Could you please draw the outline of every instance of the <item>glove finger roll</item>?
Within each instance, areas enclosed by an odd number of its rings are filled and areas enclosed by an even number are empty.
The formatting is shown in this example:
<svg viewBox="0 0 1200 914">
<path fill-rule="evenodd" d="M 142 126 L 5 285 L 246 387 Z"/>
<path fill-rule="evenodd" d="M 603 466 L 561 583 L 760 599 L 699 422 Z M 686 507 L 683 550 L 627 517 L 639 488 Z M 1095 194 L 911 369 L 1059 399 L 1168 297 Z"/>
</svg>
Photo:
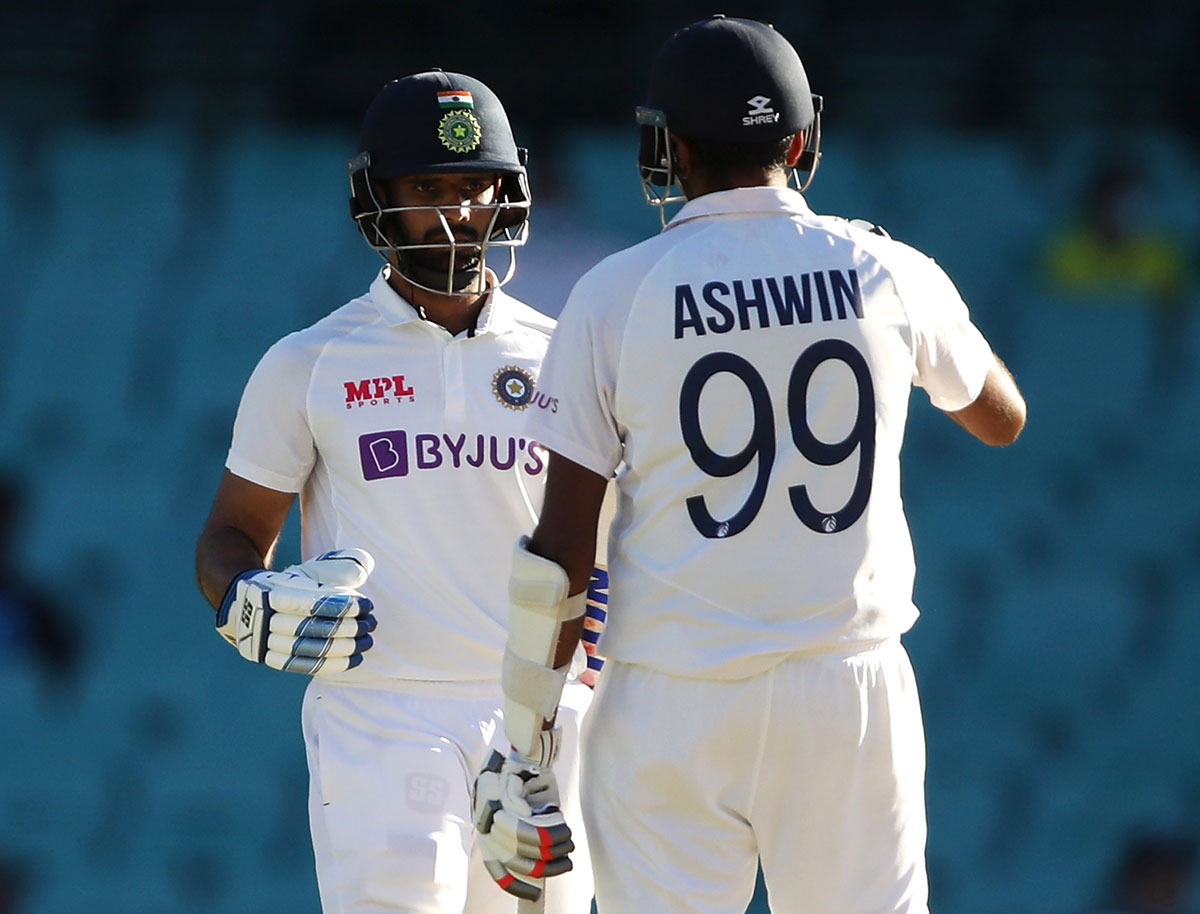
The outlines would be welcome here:
<svg viewBox="0 0 1200 914">
<path fill-rule="evenodd" d="M 300 590 L 277 588 L 264 595 L 264 599 L 273 611 L 300 616 L 314 616 L 326 618 L 365 617 L 371 613 L 373 605 L 369 598 L 356 594 L 338 593 L 319 594 L 314 597 L 313 593 Z"/>
<path fill-rule="evenodd" d="M 570 852 L 574 846 L 569 826 L 563 825 L 550 829 L 538 829 L 533 827 L 506 811 L 497 811 L 493 819 L 491 833 L 495 840 L 506 848 L 522 850 L 528 856 L 544 859 Z"/>
<path fill-rule="evenodd" d="M 269 630 L 271 634 L 315 638 L 355 638 L 373 631 L 376 627 L 376 619 L 372 614 L 364 618 L 330 619 L 320 617 L 291 615 L 277 612 L 270 617 Z"/>
<path fill-rule="evenodd" d="M 489 845 L 491 855 L 507 865 L 517 860 L 527 861 L 526 865 L 527 869 L 538 863 L 546 864 L 551 861 L 568 859 L 568 855 L 576 849 L 572 841 L 568 841 L 545 850 L 541 848 L 520 844 L 514 844 L 506 837 L 492 833 Z"/>
<path fill-rule="evenodd" d="M 268 651 L 291 655 L 297 657 L 322 658 L 348 657 L 365 652 L 373 645 L 373 640 L 369 634 L 355 639 L 347 638 L 338 638 L 330 639 L 299 637 L 271 634 L 267 643 Z"/>
<path fill-rule="evenodd" d="M 485 867 L 498 885 L 505 891 L 512 895 L 526 900 L 535 901 L 542 895 L 541 885 L 518 878 L 512 873 L 508 872 L 501 864 L 493 860 L 484 860 Z"/>
<path fill-rule="evenodd" d="M 275 651 L 267 650 L 262 663 L 280 671 L 309 674 L 336 674 L 355 667 L 362 662 L 362 655 L 329 658 L 296 656 Z"/>
<path fill-rule="evenodd" d="M 552 843 L 542 843 L 544 836 L 538 835 L 531 840 L 528 832 L 512 824 L 511 818 L 503 811 L 496 815 L 489 837 L 493 844 L 499 851 L 497 855 L 502 859 L 520 856 L 528 859 L 545 861 L 565 857 L 574 850 L 575 846 L 569 834 Z"/>
<path fill-rule="evenodd" d="M 540 860 L 523 857 L 512 857 L 510 858 L 501 858 L 500 862 L 509 872 L 534 878 L 552 877 L 573 870 L 573 864 L 569 858 L 563 857 L 550 860 Z"/>
<path fill-rule="evenodd" d="M 557 823 L 535 824 L 517 817 L 505 810 L 496 814 L 492 831 L 498 831 L 512 838 L 515 844 L 544 849 L 571 842 L 571 828 L 562 820 L 561 815 L 556 815 Z"/>
</svg>

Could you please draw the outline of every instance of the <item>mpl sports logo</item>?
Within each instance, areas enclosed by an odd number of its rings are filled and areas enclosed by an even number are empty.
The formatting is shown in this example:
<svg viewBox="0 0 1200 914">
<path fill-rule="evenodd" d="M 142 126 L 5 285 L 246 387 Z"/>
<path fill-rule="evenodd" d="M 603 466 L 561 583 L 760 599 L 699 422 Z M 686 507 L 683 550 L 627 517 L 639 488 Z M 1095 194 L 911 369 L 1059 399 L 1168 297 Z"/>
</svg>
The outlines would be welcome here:
<svg viewBox="0 0 1200 914">
<path fill-rule="evenodd" d="M 368 406 L 388 405 L 406 400 L 410 402 L 415 402 L 415 390 L 406 383 L 404 374 L 395 376 L 364 379 L 359 381 L 348 381 L 343 383 L 346 396 L 345 405 L 347 409 Z"/>
<path fill-rule="evenodd" d="M 781 114 L 770 107 L 771 98 L 760 95 L 756 95 L 746 101 L 749 107 L 746 115 L 742 119 L 743 126 L 753 126 L 768 123 L 776 123 L 779 119 Z"/>
</svg>

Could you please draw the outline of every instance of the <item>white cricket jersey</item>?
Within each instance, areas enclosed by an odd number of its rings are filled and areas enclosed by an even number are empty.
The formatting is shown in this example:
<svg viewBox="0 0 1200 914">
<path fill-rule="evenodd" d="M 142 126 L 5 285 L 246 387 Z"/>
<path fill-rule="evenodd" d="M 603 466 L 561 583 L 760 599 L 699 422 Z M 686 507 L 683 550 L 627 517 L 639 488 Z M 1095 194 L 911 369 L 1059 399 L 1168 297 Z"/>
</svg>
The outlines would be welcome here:
<svg viewBox="0 0 1200 914">
<path fill-rule="evenodd" d="M 554 321 L 499 290 L 493 291 L 474 329 L 453 337 L 443 328 L 425 320 L 385 282 L 386 267 L 367 292 L 315 324 L 278 341 L 259 362 L 242 396 L 226 466 L 232 473 L 268 488 L 301 494 L 303 557 L 308 558 L 334 548 L 363 547 L 374 556 L 377 566 L 362 591 L 373 600 L 378 623 L 373 646 L 360 666 L 332 679 L 380 685 L 388 680 L 498 680 L 508 616 L 507 588 L 513 543 L 532 528 L 544 494 L 545 453 L 522 429 Z"/>
<path fill-rule="evenodd" d="M 757 187 L 708 194 L 686 204 L 660 235 L 603 260 L 577 283 L 559 320 L 525 430 L 552 450 L 606 477 L 618 471 L 619 504 L 609 543 L 609 617 L 598 649 L 611 658 L 689 677 L 737 678 L 761 672 L 794 652 L 877 641 L 909 630 L 918 613 L 911 599 L 915 563 L 900 494 L 899 458 L 911 386 L 920 385 L 943 411 L 962 409 L 978 396 L 992 362 L 991 351 L 949 278 L 930 258 L 905 245 L 838 217 L 816 215 L 792 189 Z"/>
</svg>

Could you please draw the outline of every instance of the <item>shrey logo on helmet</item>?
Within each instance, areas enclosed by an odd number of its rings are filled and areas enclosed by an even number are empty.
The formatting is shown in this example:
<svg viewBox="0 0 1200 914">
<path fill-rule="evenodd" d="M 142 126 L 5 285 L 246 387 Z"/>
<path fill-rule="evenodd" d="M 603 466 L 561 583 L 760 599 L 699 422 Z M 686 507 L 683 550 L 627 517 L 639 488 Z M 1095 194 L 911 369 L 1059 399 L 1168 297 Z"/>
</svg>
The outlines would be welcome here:
<svg viewBox="0 0 1200 914">
<path fill-rule="evenodd" d="M 770 106 L 771 98 L 759 95 L 747 100 L 748 112 L 742 119 L 743 125 L 748 126 L 761 123 L 773 123 L 779 120 L 781 112 L 777 112 Z"/>
<path fill-rule="evenodd" d="M 508 269 L 491 284 L 502 285 L 515 273 L 516 249 L 527 241 L 530 195 L 525 164 L 527 151 L 516 145 L 505 110 L 491 89 L 474 77 L 435 69 L 389 82 L 378 93 L 365 114 L 360 131 L 359 150 L 348 162 L 351 214 L 368 244 L 408 281 L 421 288 L 444 295 L 473 295 L 485 291 L 491 281 L 486 256 L 493 247 L 509 251 Z M 490 219 L 479 237 L 466 239 L 452 231 L 441 206 L 386 206 L 376 188 L 394 178 L 442 174 L 478 174 L 498 178 L 498 191 L 491 202 L 471 204 L 491 211 Z M 400 216 L 414 209 L 437 213 L 442 236 L 432 239 L 407 237 Z"/>
</svg>

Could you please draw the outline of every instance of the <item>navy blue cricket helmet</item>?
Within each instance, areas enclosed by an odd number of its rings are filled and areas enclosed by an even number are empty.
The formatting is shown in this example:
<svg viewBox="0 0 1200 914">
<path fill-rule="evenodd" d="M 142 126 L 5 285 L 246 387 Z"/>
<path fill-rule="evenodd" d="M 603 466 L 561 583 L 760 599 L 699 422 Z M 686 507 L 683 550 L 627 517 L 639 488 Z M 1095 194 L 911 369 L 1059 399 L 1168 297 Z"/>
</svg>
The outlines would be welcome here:
<svg viewBox="0 0 1200 914">
<path fill-rule="evenodd" d="M 667 132 L 686 138 L 732 144 L 771 142 L 806 130 L 806 148 L 790 177 L 801 191 L 810 184 L 819 159 L 821 97 L 811 92 L 807 75 L 796 50 L 786 38 L 766 22 L 717 15 L 677 30 L 660 48 L 653 63 L 645 102 L 635 113 L 641 132 L 638 164 L 648 202 L 658 206 L 686 199 L 670 192 L 677 178 Z M 808 173 L 802 184 L 796 171 Z"/>
<path fill-rule="evenodd" d="M 463 74 L 435 69 L 388 82 L 369 105 L 361 124 L 357 153 L 348 162 L 351 214 L 369 245 L 418 286 L 444 294 L 479 292 L 489 247 L 504 247 L 510 250 L 509 268 L 497 284 L 507 281 L 515 269 L 515 248 L 526 243 L 531 199 L 526 168 L 527 151 L 517 146 L 505 110 L 495 93 L 481 81 Z M 446 224 L 446 239 L 437 244 L 417 243 L 405 237 L 396 215 L 404 210 L 434 208 L 389 206 L 381 201 L 374 185 L 392 178 L 439 173 L 479 173 L 500 176 L 500 189 L 484 239 L 470 244 L 457 239 Z M 422 255 L 431 251 L 450 252 L 446 268 L 430 266 L 430 258 Z"/>
</svg>

